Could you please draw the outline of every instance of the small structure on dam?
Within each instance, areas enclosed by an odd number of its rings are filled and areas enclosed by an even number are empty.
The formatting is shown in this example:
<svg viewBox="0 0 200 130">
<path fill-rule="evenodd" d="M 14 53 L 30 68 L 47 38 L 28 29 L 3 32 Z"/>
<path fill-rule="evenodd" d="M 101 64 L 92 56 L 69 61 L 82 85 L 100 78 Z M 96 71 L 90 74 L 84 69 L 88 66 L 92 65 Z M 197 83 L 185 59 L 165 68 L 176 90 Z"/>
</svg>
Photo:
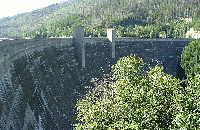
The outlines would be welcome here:
<svg viewBox="0 0 200 130">
<path fill-rule="evenodd" d="M 84 86 L 94 86 L 90 81 L 93 78 L 102 78 L 104 73 L 109 73 L 108 63 L 115 64 L 120 57 L 129 56 L 131 52 L 142 58 L 147 65 L 155 65 L 157 60 L 161 61 L 166 73 L 176 75 L 176 68 L 180 58 L 183 48 L 195 39 L 161 39 L 133 38 L 119 38 L 115 37 L 115 30 L 109 28 L 107 32 L 107 37 L 84 37 L 84 27 L 74 27 L 74 34 L 72 38 L 55 38 L 33 39 L 16 39 L 12 40 L 4 39 L 0 42 L 0 129 L 72 129 L 72 124 L 76 123 L 75 105 L 80 94 L 84 94 L 87 90 Z"/>
</svg>

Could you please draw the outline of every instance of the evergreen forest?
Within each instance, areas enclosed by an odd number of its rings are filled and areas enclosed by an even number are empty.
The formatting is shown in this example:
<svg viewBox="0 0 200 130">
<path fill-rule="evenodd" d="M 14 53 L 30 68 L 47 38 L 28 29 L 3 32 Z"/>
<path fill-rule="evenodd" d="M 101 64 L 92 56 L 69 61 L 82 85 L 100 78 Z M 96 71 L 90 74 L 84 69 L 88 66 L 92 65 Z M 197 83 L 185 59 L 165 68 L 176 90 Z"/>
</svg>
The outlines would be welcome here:
<svg viewBox="0 0 200 130">
<path fill-rule="evenodd" d="M 184 38 L 187 31 L 192 27 L 196 30 L 199 30 L 199 23 L 200 7 L 199 9 L 200 4 L 199 0 L 94 0 L 70 0 L 63 3 L 51 5 L 50 6 L 27 13 L 21 14 L 11 17 L 0 19 L 0 37 L 13 38 L 37 38 L 60 37 L 68 37 L 72 36 L 73 32 L 73 26 L 81 25 L 85 27 L 85 36 L 100 37 L 106 37 L 106 32 L 107 28 L 115 28 L 117 31 L 117 37 L 137 37 L 154 38 L 158 38 L 160 33 L 167 38 Z M 185 18 L 192 18 L 192 22 L 188 22 Z"/>
</svg>

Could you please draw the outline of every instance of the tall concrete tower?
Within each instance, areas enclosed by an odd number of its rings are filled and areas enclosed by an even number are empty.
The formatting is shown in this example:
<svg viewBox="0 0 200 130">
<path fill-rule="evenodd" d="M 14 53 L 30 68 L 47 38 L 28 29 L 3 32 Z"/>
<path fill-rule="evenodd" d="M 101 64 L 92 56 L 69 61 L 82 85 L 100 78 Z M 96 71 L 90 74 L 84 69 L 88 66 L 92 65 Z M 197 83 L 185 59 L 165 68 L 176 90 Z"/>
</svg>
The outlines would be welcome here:
<svg viewBox="0 0 200 130">
<path fill-rule="evenodd" d="M 77 57 L 79 63 L 82 64 L 82 67 L 85 67 L 85 51 L 84 36 L 84 26 L 77 26 L 73 28 L 73 34 L 74 44 L 75 50 Z"/>
<path fill-rule="evenodd" d="M 109 49 L 110 49 L 112 54 L 112 58 L 115 58 L 115 30 L 113 29 L 107 29 L 107 36 L 109 45 Z"/>
</svg>

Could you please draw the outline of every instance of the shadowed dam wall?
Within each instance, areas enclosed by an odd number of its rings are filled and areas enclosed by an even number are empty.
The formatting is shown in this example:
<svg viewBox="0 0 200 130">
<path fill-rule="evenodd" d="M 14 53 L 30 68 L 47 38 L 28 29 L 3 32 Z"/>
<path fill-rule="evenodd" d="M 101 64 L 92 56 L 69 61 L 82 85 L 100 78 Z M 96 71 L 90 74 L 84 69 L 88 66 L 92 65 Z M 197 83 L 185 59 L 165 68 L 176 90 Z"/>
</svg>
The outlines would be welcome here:
<svg viewBox="0 0 200 130">
<path fill-rule="evenodd" d="M 83 34 L 74 34 L 73 38 L 22 39 L 8 40 L 0 41 L 0 129 L 72 129 L 71 124 L 76 123 L 75 106 L 77 99 L 81 97 L 79 94 L 84 94 L 86 90 L 85 86 L 89 85 L 93 87 L 93 83 L 90 82 L 91 78 L 103 78 L 103 70 L 105 74 L 109 72 L 108 68 L 109 62 L 113 65 L 121 57 L 130 55 L 130 53 L 136 54 L 140 57 L 149 65 L 155 65 L 157 60 L 162 62 L 166 72 L 169 74 L 175 74 L 176 67 L 180 58 L 183 48 L 195 39 L 145 39 L 123 38 L 115 38 L 113 29 L 108 31 L 108 38 L 99 38 L 83 37 Z M 74 28 L 74 33 L 78 33 L 83 32 L 84 27 Z"/>
</svg>

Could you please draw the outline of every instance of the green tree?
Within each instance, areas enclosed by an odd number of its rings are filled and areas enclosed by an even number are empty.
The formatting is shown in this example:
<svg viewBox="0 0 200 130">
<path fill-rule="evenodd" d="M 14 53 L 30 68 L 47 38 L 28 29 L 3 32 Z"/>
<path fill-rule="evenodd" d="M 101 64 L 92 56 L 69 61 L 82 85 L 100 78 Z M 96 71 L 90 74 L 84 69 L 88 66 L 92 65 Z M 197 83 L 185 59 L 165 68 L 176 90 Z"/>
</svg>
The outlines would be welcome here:
<svg viewBox="0 0 200 130">
<path fill-rule="evenodd" d="M 186 77 L 190 77 L 190 76 L 194 77 L 195 75 L 200 73 L 200 39 L 197 39 L 197 40 L 190 42 L 189 45 L 184 48 L 182 53 L 181 56 L 181 60 L 180 64 L 183 69 L 184 69 Z"/>
<path fill-rule="evenodd" d="M 180 80 L 168 75 L 163 72 L 163 67 L 158 65 L 154 67 L 151 67 L 149 71 L 144 71 L 144 61 L 140 58 L 136 59 L 136 55 L 132 55 L 129 57 L 124 57 L 119 59 L 116 65 L 112 66 L 114 73 L 112 80 L 114 81 L 112 84 L 108 85 L 102 89 L 99 89 L 99 93 L 97 94 L 91 91 L 81 98 L 83 99 L 77 101 L 77 118 L 81 123 L 74 124 L 75 129 L 175 129 L 184 128 L 179 124 L 184 124 L 185 121 L 188 125 L 191 122 L 184 118 L 184 120 L 180 120 L 179 116 L 182 109 L 186 114 L 188 105 L 188 99 L 192 98 L 192 94 L 189 90 L 187 98 L 183 95 L 186 94 L 180 84 L 181 84 Z M 198 123 L 199 117 L 197 117 L 194 122 L 194 123 Z M 195 124 L 193 128 L 198 128 L 198 124 Z M 195 106 L 189 110 L 193 110 L 197 107 Z M 191 83 L 197 84 L 199 81 Z M 195 97 L 199 100 L 199 95 Z M 200 113 L 193 113 L 197 115 Z"/>
<path fill-rule="evenodd" d="M 175 128 L 184 129 L 200 129 L 200 75 L 198 74 L 193 77 L 190 77 L 188 83 L 189 81 L 188 85 L 182 93 L 184 94 L 180 95 L 179 95 L 174 99 L 177 105 L 177 110 L 175 114 L 175 116 L 172 121 L 175 127 Z"/>
</svg>

